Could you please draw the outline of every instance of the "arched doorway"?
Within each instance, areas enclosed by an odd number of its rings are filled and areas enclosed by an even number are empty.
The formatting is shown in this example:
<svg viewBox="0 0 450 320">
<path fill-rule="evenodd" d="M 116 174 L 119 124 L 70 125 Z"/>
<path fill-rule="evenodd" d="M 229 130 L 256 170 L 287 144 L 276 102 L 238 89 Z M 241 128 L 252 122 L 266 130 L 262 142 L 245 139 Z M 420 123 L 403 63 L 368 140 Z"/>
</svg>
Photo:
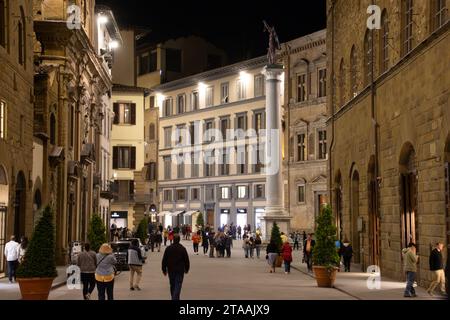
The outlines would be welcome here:
<svg viewBox="0 0 450 320">
<path fill-rule="evenodd" d="M 15 200 L 14 205 L 15 209 L 14 222 L 14 232 L 16 239 L 20 239 L 21 236 L 25 235 L 25 227 L 26 205 L 26 182 L 25 177 L 22 171 L 20 171 L 17 176 L 16 186 L 15 193 Z"/>
<path fill-rule="evenodd" d="M 369 162 L 368 171 L 368 206 L 369 228 L 369 236 L 370 258 L 370 264 L 373 265 L 380 266 L 381 254 L 381 237 L 380 228 L 381 220 L 378 211 L 378 193 L 375 160 L 375 156 L 372 155 Z"/>
<path fill-rule="evenodd" d="M 337 236 L 340 241 L 344 240 L 343 237 L 343 221 L 342 216 L 343 206 L 342 185 L 342 179 L 340 171 L 336 174 L 335 183 L 335 219 L 337 231 Z"/>
<path fill-rule="evenodd" d="M 360 180 L 358 171 L 354 169 L 351 178 L 351 218 L 352 230 L 351 234 L 352 234 L 351 240 L 353 247 L 354 253 L 353 257 L 354 263 L 361 263 L 360 254 L 361 253 L 360 246 L 360 231 L 358 227 L 359 211 L 359 184 Z"/>
<path fill-rule="evenodd" d="M 0 165 L 0 273 L 3 273 L 5 270 L 5 261 L 4 250 L 7 239 L 6 228 L 6 221 L 8 202 L 9 191 L 8 186 L 7 175 L 6 171 L 2 165 Z"/>
<path fill-rule="evenodd" d="M 400 197 L 401 219 L 401 242 L 402 248 L 405 248 L 410 242 L 419 243 L 419 238 L 417 212 L 417 184 L 418 176 L 416 168 L 416 156 L 414 148 L 410 143 L 406 143 L 403 147 L 400 156 L 399 166 L 400 168 Z"/>
<path fill-rule="evenodd" d="M 34 194 L 33 203 L 33 217 L 34 225 L 36 225 L 38 218 L 38 214 L 42 206 L 42 198 L 41 193 L 39 189 L 37 189 Z"/>
</svg>

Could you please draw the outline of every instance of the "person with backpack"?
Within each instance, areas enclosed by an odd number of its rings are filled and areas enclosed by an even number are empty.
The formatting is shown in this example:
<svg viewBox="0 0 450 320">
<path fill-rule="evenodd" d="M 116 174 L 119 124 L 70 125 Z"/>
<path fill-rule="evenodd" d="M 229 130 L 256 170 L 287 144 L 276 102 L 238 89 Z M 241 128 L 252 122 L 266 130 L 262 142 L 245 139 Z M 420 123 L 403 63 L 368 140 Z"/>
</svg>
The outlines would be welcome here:
<svg viewBox="0 0 450 320">
<path fill-rule="evenodd" d="M 353 255 L 353 251 L 352 247 L 350 243 L 347 239 L 345 239 L 343 244 L 340 248 L 339 252 L 339 256 L 342 256 L 344 261 L 344 264 L 345 272 L 350 272 L 351 262 L 351 260 Z"/>
<path fill-rule="evenodd" d="M 249 248 L 250 258 L 253 259 L 255 246 L 254 239 L 252 236 L 249 238 L 248 245 L 249 243 Z"/>
<path fill-rule="evenodd" d="M 81 281 L 83 285 L 83 296 L 85 300 L 90 300 L 91 295 L 95 288 L 96 282 L 95 276 L 97 260 L 96 258 L 96 254 L 90 247 L 89 243 L 84 243 L 84 251 L 80 252 L 77 256 L 77 265 L 80 269 L 81 275 Z"/>
<path fill-rule="evenodd" d="M 97 284 L 98 296 L 99 300 L 105 300 L 107 294 L 109 300 L 114 300 L 113 293 L 114 289 L 115 267 L 117 261 L 113 253 L 111 246 L 107 242 L 100 247 L 99 252 L 96 256 L 97 261 L 97 265 L 95 273 L 95 277 Z"/>
<path fill-rule="evenodd" d="M 128 250 L 128 263 L 130 271 L 130 276 L 129 280 L 130 284 L 130 290 L 132 291 L 137 290 L 141 290 L 139 286 L 140 281 L 142 276 L 142 267 L 144 262 L 144 258 L 142 257 L 140 248 L 139 247 L 139 243 L 137 239 L 133 239 L 131 245 Z M 136 273 L 136 280 L 134 283 L 134 276 Z"/>
</svg>

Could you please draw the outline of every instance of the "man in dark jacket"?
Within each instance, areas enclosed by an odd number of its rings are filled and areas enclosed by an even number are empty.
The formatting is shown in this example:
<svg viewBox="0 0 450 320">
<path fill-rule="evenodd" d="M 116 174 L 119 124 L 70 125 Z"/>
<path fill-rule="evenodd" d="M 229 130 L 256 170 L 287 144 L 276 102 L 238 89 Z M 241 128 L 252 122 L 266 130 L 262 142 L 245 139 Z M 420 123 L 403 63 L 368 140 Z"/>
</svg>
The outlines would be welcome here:
<svg viewBox="0 0 450 320">
<path fill-rule="evenodd" d="M 431 295 L 433 295 L 435 290 L 438 285 L 440 285 L 440 290 L 442 294 L 445 294 L 445 277 L 443 261 L 442 252 L 444 245 L 440 241 L 432 251 L 429 258 L 429 266 L 430 270 L 433 274 L 433 280 L 429 287 L 426 291 Z"/>
<path fill-rule="evenodd" d="M 169 273 L 170 288 L 172 300 L 180 300 L 180 295 L 183 281 L 184 277 L 184 274 L 189 272 L 190 263 L 187 251 L 184 246 L 180 245 L 180 238 L 179 234 L 175 234 L 174 237 L 173 244 L 166 248 L 162 261 L 162 271 L 165 277 Z"/>
<path fill-rule="evenodd" d="M 209 256 L 210 258 L 214 258 L 214 253 L 215 245 L 215 233 L 213 229 L 211 228 L 208 234 L 209 246 Z"/>
<path fill-rule="evenodd" d="M 307 238 L 304 241 L 303 249 L 304 261 L 306 262 L 308 270 L 308 272 L 312 272 L 312 259 L 313 249 L 315 245 L 315 240 L 312 239 L 312 234 L 308 234 Z"/>
</svg>

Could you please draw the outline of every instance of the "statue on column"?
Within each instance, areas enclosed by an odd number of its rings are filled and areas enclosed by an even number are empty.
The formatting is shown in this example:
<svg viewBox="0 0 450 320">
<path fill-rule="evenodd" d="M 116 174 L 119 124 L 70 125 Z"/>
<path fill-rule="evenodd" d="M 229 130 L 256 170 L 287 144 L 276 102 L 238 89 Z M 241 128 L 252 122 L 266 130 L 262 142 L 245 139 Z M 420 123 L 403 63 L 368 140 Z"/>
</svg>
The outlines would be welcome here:
<svg viewBox="0 0 450 320">
<path fill-rule="evenodd" d="M 269 33 L 269 44 L 267 57 L 268 59 L 269 65 L 274 65 L 276 62 L 276 50 L 280 50 L 281 48 L 277 34 L 274 27 L 269 26 L 267 22 L 263 19 L 264 27 L 264 31 Z"/>
</svg>

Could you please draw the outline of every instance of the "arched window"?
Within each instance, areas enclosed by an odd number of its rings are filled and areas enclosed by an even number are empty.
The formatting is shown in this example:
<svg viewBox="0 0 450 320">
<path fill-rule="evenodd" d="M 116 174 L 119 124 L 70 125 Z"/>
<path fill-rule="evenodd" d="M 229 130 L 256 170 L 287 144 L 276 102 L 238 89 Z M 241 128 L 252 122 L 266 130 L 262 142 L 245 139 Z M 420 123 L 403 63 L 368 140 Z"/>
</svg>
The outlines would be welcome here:
<svg viewBox="0 0 450 320">
<path fill-rule="evenodd" d="M 431 0 L 431 28 L 433 31 L 438 29 L 444 25 L 447 21 L 448 17 L 447 10 L 448 12 L 447 1 L 449 0 Z"/>
<path fill-rule="evenodd" d="M 382 73 L 388 70 L 389 66 L 389 24 L 387 12 L 386 10 L 383 10 L 381 21 L 380 43 L 379 48 L 379 57 L 380 69 L 380 73 Z"/>
<path fill-rule="evenodd" d="M 341 59 L 339 70 L 339 81 L 338 79 L 339 87 L 339 106 L 341 107 L 344 105 L 345 101 L 345 72 L 344 61 L 345 60 Z"/>
<path fill-rule="evenodd" d="M 402 0 L 401 24 L 402 28 L 401 33 L 401 40 L 402 42 L 401 47 L 402 51 L 402 55 L 406 55 L 412 50 L 413 44 L 413 23 L 414 25 L 413 18 L 414 11 L 413 0 Z"/>
<path fill-rule="evenodd" d="M 357 73 L 357 64 L 358 64 L 355 45 L 353 46 L 351 50 L 350 59 L 350 82 L 351 98 L 355 97 L 356 96 L 358 92 Z"/>
<path fill-rule="evenodd" d="M 52 113 L 50 116 L 50 143 L 53 145 L 57 144 L 56 143 L 56 119 L 54 114 Z"/>
<path fill-rule="evenodd" d="M 373 48 L 372 35 L 373 37 L 372 30 L 367 29 L 364 40 L 364 86 L 366 86 L 370 84 L 372 80 L 373 60 Z"/>
<path fill-rule="evenodd" d="M 19 64 L 25 66 L 26 58 L 26 27 L 25 16 L 24 11 L 22 5 L 20 8 L 20 19 L 18 23 L 18 30 L 17 28 L 18 36 L 18 60 Z"/>
<path fill-rule="evenodd" d="M 6 48 L 7 38 L 7 29 L 8 31 L 7 24 L 8 15 L 7 12 L 8 9 L 7 4 L 7 0 L 0 0 L 0 46 Z"/>
</svg>

